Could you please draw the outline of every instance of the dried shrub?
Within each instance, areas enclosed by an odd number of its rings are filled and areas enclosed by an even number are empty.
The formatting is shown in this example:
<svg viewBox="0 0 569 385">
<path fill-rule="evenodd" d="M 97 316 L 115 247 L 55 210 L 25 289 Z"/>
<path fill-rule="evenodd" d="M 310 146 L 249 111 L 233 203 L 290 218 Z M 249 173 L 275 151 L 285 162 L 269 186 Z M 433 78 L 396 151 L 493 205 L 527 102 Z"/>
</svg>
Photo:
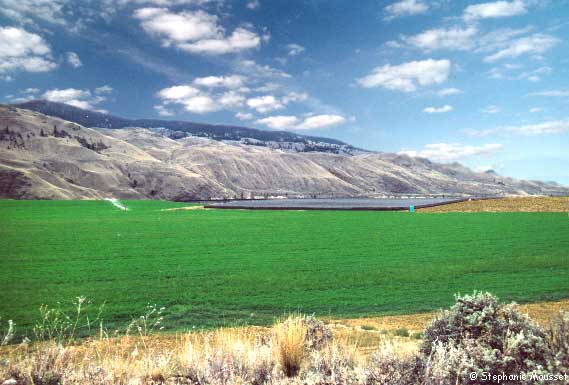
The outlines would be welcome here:
<svg viewBox="0 0 569 385">
<path fill-rule="evenodd" d="M 313 315 L 304 318 L 303 320 L 306 330 L 306 334 L 305 343 L 306 347 L 309 351 L 316 350 L 320 350 L 329 344 L 333 339 L 333 335 L 332 331 L 323 321 L 319 320 Z"/>
<path fill-rule="evenodd" d="M 546 332 L 547 338 L 551 352 L 549 363 L 549 368 L 551 372 L 565 373 L 569 373 L 569 312 L 560 312 L 557 316 L 551 323 Z"/>
<path fill-rule="evenodd" d="M 273 341 L 276 351 L 276 355 L 281 368 L 287 377 L 293 377 L 297 375 L 300 369 L 305 353 L 305 345 L 307 333 L 307 329 L 303 317 L 299 316 L 291 316 L 274 326 L 274 337 Z"/>
<path fill-rule="evenodd" d="M 480 384 L 487 382 L 482 375 L 483 372 L 496 374 L 515 375 L 522 373 L 544 373 L 550 351 L 543 331 L 526 316 L 520 313 L 516 305 L 505 305 L 498 302 L 497 298 L 488 293 L 476 293 L 471 296 L 458 297 L 455 305 L 436 319 L 432 323 L 425 331 L 423 344 L 421 348 L 426 366 L 426 383 L 443 385 L 459 383 Z M 473 372 L 478 373 L 478 380 L 472 380 L 467 376 Z M 524 384 L 521 380 L 516 384 Z"/>
</svg>

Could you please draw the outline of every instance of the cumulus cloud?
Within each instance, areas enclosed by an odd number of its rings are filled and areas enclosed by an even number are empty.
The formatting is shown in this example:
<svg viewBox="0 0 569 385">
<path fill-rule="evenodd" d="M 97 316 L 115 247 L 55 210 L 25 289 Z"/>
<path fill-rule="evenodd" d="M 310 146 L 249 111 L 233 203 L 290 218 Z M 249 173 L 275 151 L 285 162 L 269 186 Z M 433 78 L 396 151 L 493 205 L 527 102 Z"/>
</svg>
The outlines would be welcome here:
<svg viewBox="0 0 569 385">
<path fill-rule="evenodd" d="M 215 76 L 199 77 L 194 79 L 193 83 L 198 86 L 209 88 L 217 88 L 221 87 L 228 88 L 238 88 L 243 86 L 247 78 L 239 75 L 232 75 L 230 76 Z"/>
<path fill-rule="evenodd" d="M 264 125 L 272 129 L 291 129 L 298 124 L 299 120 L 296 116 L 286 116 L 280 115 L 282 116 L 272 116 L 260 119 L 258 119 L 255 123 Z"/>
<path fill-rule="evenodd" d="M 66 61 L 74 68 L 78 68 L 82 66 L 82 63 L 78 54 L 74 52 L 67 52 L 65 56 L 66 57 Z"/>
<path fill-rule="evenodd" d="M 512 1 L 497 1 L 470 5 L 465 8 L 464 13 L 464 20 L 471 20 L 491 18 L 497 18 L 514 16 L 527 13 L 527 9 L 523 0 L 514 0 Z"/>
<path fill-rule="evenodd" d="M 445 88 L 438 91 L 437 92 L 438 95 L 441 96 L 448 96 L 460 94 L 462 93 L 462 90 L 461 90 L 457 88 Z"/>
<path fill-rule="evenodd" d="M 530 26 L 516 29 L 508 28 L 502 28 L 486 33 L 481 33 L 477 27 L 472 25 L 445 28 L 437 28 L 427 30 L 415 35 L 400 37 L 400 42 L 388 42 L 389 47 L 400 47 L 405 45 L 419 49 L 426 52 L 431 52 L 439 50 L 470 51 L 485 54 L 484 61 L 489 62 L 515 58 L 525 55 L 530 55 L 538 59 L 561 41 L 557 38 L 547 34 L 533 32 L 534 28 Z"/>
<path fill-rule="evenodd" d="M 474 27 L 466 27 L 464 28 L 458 27 L 447 29 L 431 29 L 413 36 L 405 37 L 404 41 L 413 46 L 422 49 L 426 51 L 430 51 L 442 49 L 455 50 L 471 50 L 475 45 L 474 39 L 479 31 Z"/>
<path fill-rule="evenodd" d="M 279 97 L 272 95 L 266 95 L 253 97 L 248 99 L 246 103 L 248 107 L 255 110 L 259 113 L 263 114 L 269 112 L 282 109 L 290 103 L 296 102 L 300 102 L 304 101 L 308 99 L 308 94 L 304 93 L 289 92 L 289 93 L 281 97 Z"/>
<path fill-rule="evenodd" d="M 241 94 L 235 91 L 227 91 L 220 96 L 218 100 L 220 104 L 224 107 L 229 108 L 238 107 L 242 106 L 246 98 Z"/>
<path fill-rule="evenodd" d="M 389 20 L 400 17 L 413 15 L 420 14 L 427 12 L 429 8 L 427 4 L 420 0 L 400 0 L 389 5 L 384 8 L 385 15 L 385 20 Z"/>
<path fill-rule="evenodd" d="M 165 106 L 161 105 L 155 105 L 154 108 L 160 116 L 168 117 L 173 116 L 174 116 L 174 113 L 166 108 Z"/>
<path fill-rule="evenodd" d="M 299 55 L 305 51 L 305 47 L 302 46 L 297 44 L 289 44 L 287 45 L 288 55 L 291 56 L 295 56 Z"/>
<path fill-rule="evenodd" d="M 308 130 L 326 128 L 342 124 L 346 122 L 346 120 L 343 116 L 328 114 L 322 115 L 315 115 L 300 119 L 296 116 L 288 115 L 272 116 L 257 120 L 256 123 L 264 125 L 272 129 Z"/>
<path fill-rule="evenodd" d="M 42 96 L 42 98 L 50 101 L 68 104 L 83 109 L 95 109 L 97 105 L 106 100 L 106 98 L 99 95 L 95 95 L 88 89 L 82 89 L 69 88 L 65 89 L 55 89 L 47 90 Z"/>
<path fill-rule="evenodd" d="M 559 39 L 549 35 L 541 34 L 535 34 L 514 40 L 508 43 L 508 46 L 503 48 L 491 55 L 485 57 L 484 62 L 493 62 L 504 59 L 511 58 L 516 58 L 522 55 L 541 55 L 552 48 L 559 43 Z"/>
<path fill-rule="evenodd" d="M 163 101 L 162 105 L 165 109 L 168 104 L 179 104 L 183 106 L 186 111 L 199 114 L 209 113 L 221 109 L 220 104 L 215 101 L 211 96 L 192 86 L 188 85 L 182 85 L 178 86 L 174 86 L 163 89 L 158 92 L 157 96 Z"/>
<path fill-rule="evenodd" d="M 219 23 L 218 17 L 202 10 L 192 11 L 173 12 L 165 8 L 149 7 L 139 9 L 134 12 L 134 17 L 139 20 L 144 31 L 151 35 L 161 39 L 163 46 L 174 46 L 184 51 L 197 54 L 216 55 L 239 52 L 260 46 L 262 39 L 257 33 L 245 27 L 238 27 L 228 35 L 225 30 Z"/>
<path fill-rule="evenodd" d="M 246 101 L 247 106 L 255 110 L 260 113 L 266 113 L 271 111 L 283 109 L 285 105 L 281 100 L 272 95 L 265 95 L 251 98 Z"/>
<path fill-rule="evenodd" d="M 112 92 L 113 90 L 113 88 L 112 87 L 108 85 L 103 85 L 105 86 L 102 86 L 95 88 L 95 93 L 98 94 L 107 94 Z"/>
<path fill-rule="evenodd" d="M 253 10 L 259 8 L 260 6 L 261 5 L 259 0 L 249 0 L 246 5 L 247 8 Z"/>
<path fill-rule="evenodd" d="M 399 152 L 399 154 L 430 159 L 434 161 L 443 162 L 451 162 L 476 156 L 487 155 L 493 154 L 503 149 L 503 145 L 499 144 L 487 144 L 480 146 L 465 145 L 457 143 L 438 143 L 434 144 L 428 144 L 421 150 L 403 150 Z"/>
<path fill-rule="evenodd" d="M 447 80 L 450 72 L 451 63 L 448 59 L 439 60 L 429 59 L 421 61 L 413 61 L 398 65 L 386 65 L 376 68 L 368 75 L 362 78 L 356 80 L 359 85 L 366 88 L 382 87 L 387 89 L 408 92 L 413 92 L 419 87 L 427 86 L 435 84 L 441 84 Z"/>
<path fill-rule="evenodd" d="M 238 112 L 235 115 L 236 118 L 242 121 L 246 121 L 254 119 L 254 115 L 250 113 Z"/>
<path fill-rule="evenodd" d="M 230 75 L 226 76 L 209 76 L 196 78 L 188 84 L 176 85 L 159 90 L 156 95 L 161 101 L 161 106 L 166 107 L 171 104 L 181 105 L 187 111 L 201 114 L 221 110 L 239 110 L 243 107 L 249 108 L 259 113 L 266 113 L 276 110 L 284 109 L 288 104 L 308 100 L 308 94 L 296 92 L 254 95 L 246 96 L 260 91 L 256 88 L 250 88 L 250 82 L 254 81 L 240 75 Z M 273 91 L 278 90 L 271 87 Z"/>
<path fill-rule="evenodd" d="M 41 36 L 27 31 L 23 29 L 12 27 L 0 27 L 0 75 L 18 71 L 35 72 L 46 72 L 55 69 L 57 65 L 53 62 L 50 47 Z"/>
<path fill-rule="evenodd" d="M 328 114 L 323 115 L 316 115 L 308 117 L 300 124 L 296 126 L 296 129 L 307 130 L 325 128 L 342 124 L 346 122 L 346 120 L 343 116 Z"/>
<path fill-rule="evenodd" d="M 64 8 L 68 1 L 66 0 L 0 0 L 0 14 L 5 16 L 22 24 L 33 24 L 33 19 L 39 19 L 50 23 L 63 25 L 65 24 L 64 13 Z"/>
<path fill-rule="evenodd" d="M 285 72 L 267 65 L 261 65 L 252 60 L 238 60 L 234 66 L 235 70 L 246 75 L 257 78 L 265 78 L 284 79 L 291 78 L 291 75 Z"/>
<path fill-rule="evenodd" d="M 425 113 L 434 114 L 444 113 L 449 112 L 453 110 L 453 107 L 450 105 L 445 105 L 441 107 L 428 107 L 423 110 Z"/>
</svg>

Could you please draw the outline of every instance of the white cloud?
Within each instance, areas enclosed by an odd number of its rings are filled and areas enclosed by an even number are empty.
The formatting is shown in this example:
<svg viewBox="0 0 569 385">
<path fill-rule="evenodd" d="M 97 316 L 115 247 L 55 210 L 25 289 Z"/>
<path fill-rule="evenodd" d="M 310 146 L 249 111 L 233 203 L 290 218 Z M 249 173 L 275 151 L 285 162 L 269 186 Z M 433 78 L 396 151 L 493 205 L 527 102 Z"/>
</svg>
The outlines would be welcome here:
<svg viewBox="0 0 569 385">
<path fill-rule="evenodd" d="M 438 143 L 434 144 L 428 144 L 421 150 L 403 150 L 399 152 L 399 154 L 430 159 L 434 161 L 445 162 L 450 162 L 481 155 L 491 155 L 503 149 L 502 144 L 487 144 L 480 146 L 465 145 L 457 143 Z"/>
<path fill-rule="evenodd" d="M 158 97 L 164 100 L 169 101 L 178 101 L 186 99 L 190 97 L 196 96 L 200 94 L 200 90 L 194 87 L 186 85 L 182 85 L 180 86 L 174 86 L 160 90 L 158 93 Z"/>
<path fill-rule="evenodd" d="M 64 15 L 64 7 L 68 1 L 65 0 L 0 0 L 0 14 L 1 14 L 22 24 L 33 24 L 33 19 L 38 19 L 55 24 L 65 24 Z"/>
<path fill-rule="evenodd" d="M 232 34 L 226 37 L 221 35 L 215 38 L 200 40 L 195 42 L 179 44 L 178 47 L 183 50 L 193 53 L 215 55 L 233 53 L 258 47 L 260 45 L 261 39 L 256 33 L 247 29 L 239 27 L 232 32 Z"/>
<path fill-rule="evenodd" d="M 244 85 L 246 80 L 243 76 L 237 75 L 232 75 L 230 76 L 213 76 L 201 77 L 194 79 L 193 83 L 198 86 L 202 86 L 208 88 L 222 87 L 227 88 L 238 88 Z"/>
<path fill-rule="evenodd" d="M 562 133 L 569 132 L 569 118 L 564 120 L 549 121 L 541 123 L 527 125 L 513 126 L 509 126 L 505 128 L 508 131 L 515 133 L 526 135 L 558 134 Z"/>
<path fill-rule="evenodd" d="M 490 18 L 496 18 L 507 17 L 525 14 L 527 10 L 523 0 L 514 0 L 512 1 L 499 1 L 470 5 L 464 10 L 464 18 L 467 20 L 472 20 Z"/>
<path fill-rule="evenodd" d="M 485 114 L 495 114 L 500 112 L 501 110 L 498 106 L 494 105 L 490 105 L 482 109 L 481 112 Z"/>
<path fill-rule="evenodd" d="M 67 52 L 65 56 L 68 63 L 74 68 L 78 68 L 82 66 L 82 63 L 78 54 L 74 52 Z"/>
<path fill-rule="evenodd" d="M 298 102 L 306 101 L 309 97 L 309 95 L 305 93 L 290 92 L 282 97 L 277 97 L 273 95 L 266 95 L 249 98 L 246 103 L 248 107 L 253 109 L 260 113 L 266 113 L 271 111 L 283 109 L 287 105 L 291 103 Z"/>
<path fill-rule="evenodd" d="M 276 110 L 283 109 L 285 105 L 278 99 L 272 95 L 263 95 L 265 96 L 254 97 L 247 100 L 246 104 L 251 108 L 255 110 L 260 113 L 264 113 Z"/>
<path fill-rule="evenodd" d="M 105 86 L 102 86 L 95 88 L 95 93 L 98 94 L 107 94 L 112 92 L 113 90 L 113 88 L 112 87 L 108 85 L 103 85 Z"/>
<path fill-rule="evenodd" d="M 220 96 L 218 100 L 221 105 L 227 108 L 239 107 L 242 106 L 246 98 L 241 94 L 235 91 L 228 91 L 226 92 Z"/>
<path fill-rule="evenodd" d="M 220 109 L 219 105 L 215 101 L 214 99 L 209 96 L 205 95 L 201 95 L 188 98 L 183 101 L 184 109 L 189 112 L 200 114 L 203 114 L 216 111 Z"/>
<path fill-rule="evenodd" d="M 569 97 L 569 90 L 544 90 L 546 91 L 542 91 L 530 93 L 529 92 L 528 96 L 533 96 L 554 97 Z"/>
<path fill-rule="evenodd" d="M 166 108 L 165 106 L 161 105 L 157 105 L 153 107 L 158 113 L 161 116 L 167 117 L 174 116 L 174 113 Z"/>
<path fill-rule="evenodd" d="M 307 117 L 302 120 L 295 116 L 289 115 L 272 116 L 257 120 L 256 123 L 264 125 L 272 129 L 308 130 L 326 128 L 345 123 L 347 121 L 344 117 L 337 115 L 323 114 L 325 115 L 315 115 Z"/>
<path fill-rule="evenodd" d="M 282 101 L 285 105 L 286 104 L 293 102 L 299 102 L 307 100 L 309 96 L 308 95 L 307 93 L 306 93 L 289 92 L 288 94 L 282 97 Z"/>
<path fill-rule="evenodd" d="M 537 107 L 532 107 L 534 108 L 530 108 L 529 111 L 531 113 L 535 113 L 542 112 L 543 110 L 543 108 Z"/>
<path fill-rule="evenodd" d="M 533 35 L 517 39 L 509 42 L 507 46 L 493 54 L 485 57 L 484 62 L 493 62 L 508 58 L 515 58 L 524 55 L 539 55 L 544 53 L 552 48 L 559 43 L 559 39 L 549 35 L 539 34 L 533 34 Z"/>
<path fill-rule="evenodd" d="M 260 1 L 258 0 L 249 0 L 246 5 L 247 8 L 252 10 L 256 9 L 260 7 Z"/>
<path fill-rule="evenodd" d="M 390 20 L 399 17 L 420 14 L 427 12 L 429 8 L 427 4 L 420 0 L 400 0 L 385 7 L 384 10 L 386 14 L 385 20 Z"/>
<path fill-rule="evenodd" d="M 186 111 L 201 114 L 212 112 L 221 109 L 221 106 L 209 95 L 192 86 L 186 85 L 180 85 L 167 88 L 161 90 L 156 94 L 163 102 L 163 106 L 173 103 L 182 105 Z"/>
<path fill-rule="evenodd" d="M 467 27 L 465 28 L 456 27 L 448 29 L 431 29 L 416 35 L 403 38 L 406 43 L 426 51 L 430 51 L 442 49 L 453 50 L 471 50 L 475 44 L 475 38 L 478 32 L 475 27 Z"/>
<path fill-rule="evenodd" d="M 429 60 L 407 62 L 399 65 L 385 65 L 374 69 L 371 74 L 356 80 L 359 85 L 366 88 L 382 87 L 387 89 L 408 92 L 415 91 L 418 87 L 442 83 L 446 81 L 449 75 L 451 66 L 451 62 L 445 59 L 441 60 L 427 59 Z"/>
<path fill-rule="evenodd" d="M 295 127 L 299 120 L 296 116 L 270 116 L 256 121 L 257 124 L 261 124 L 266 126 L 272 129 L 282 130 L 283 129 L 291 129 Z"/>
<path fill-rule="evenodd" d="M 449 112 L 453 110 L 453 107 L 449 105 L 445 105 L 441 107 L 428 107 L 423 110 L 426 113 L 433 114 L 444 113 Z"/>
<path fill-rule="evenodd" d="M 258 65 L 255 61 L 251 60 L 240 60 L 236 62 L 234 67 L 236 71 L 240 72 L 252 77 L 261 78 L 280 78 L 282 79 L 291 78 L 291 75 L 287 73 L 269 66 L 267 65 Z"/>
<path fill-rule="evenodd" d="M 42 96 L 42 98 L 50 101 L 68 104 L 83 109 L 94 109 L 96 106 L 107 99 L 102 96 L 94 96 L 90 90 L 86 89 L 81 89 L 69 88 L 67 89 L 55 89 L 47 90 Z"/>
<path fill-rule="evenodd" d="M 13 27 L 0 27 L 0 75 L 18 71 L 35 72 L 45 72 L 50 71 L 56 68 L 56 64 L 52 60 L 51 53 L 51 49 L 41 36 L 28 32 L 25 30 Z"/>
<path fill-rule="evenodd" d="M 449 96 L 454 95 L 461 94 L 463 91 L 457 88 L 445 88 L 438 91 L 437 92 L 438 95 L 441 96 Z"/>
<path fill-rule="evenodd" d="M 236 118 L 242 121 L 246 121 L 251 120 L 254 118 L 253 114 L 249 113 L 237 112 L 235 115 Z"/>
<path fill-rule="evenodd" d="M 172 12 L 165 8 L 150 7 L 152 8 L 142 8 L 135 11 L 134 17 L 140 20 L 142 28 L 149 34 L 160 38 L 163 45 L 167 47 L 173 45 L 180 49 L 191 53 L 213 55 L 217 55 L 238 52 L 258 47 L 261 43 L 261 36 L 245 27 L 237 27 L 229 36 L 219 22 L 218 17 L 201 10 L 193 11 L 184 11 L 177 13 Z"/>
<path fill-rule="evenodd" d="M 193 12 L 188 11 L 179 13 L 173 13 L 164 8 L 142 8 L 134 11 L 134 17 L 140 20 L 142 28 L 149 34 L 162 38 L 162 42 L 166 46 L 176 43 L 181 43 L 214 37 L 220 32 L 220 28 L 217 23 L 218 17 L 200 10 Z"/>
<path fill-rule="evenodd" d="M 342 124 L 346 122 L 346 119 L 342 116 L 336 115 L 326 114 L 324 115 L 316 115 L 308 117 L 300 124 L 296 126 L 296 129 L 305 130 L 317 129 L 321 128 L 325 128 Z"/>
<path fill-rule="evenodd" d="M 299 55 L 305 51 L 305 47 L 302 46 L 297 44 L 289 44 L 287 45 L 288 55 L 291 56 L 295 56 Z"/>
</svg>

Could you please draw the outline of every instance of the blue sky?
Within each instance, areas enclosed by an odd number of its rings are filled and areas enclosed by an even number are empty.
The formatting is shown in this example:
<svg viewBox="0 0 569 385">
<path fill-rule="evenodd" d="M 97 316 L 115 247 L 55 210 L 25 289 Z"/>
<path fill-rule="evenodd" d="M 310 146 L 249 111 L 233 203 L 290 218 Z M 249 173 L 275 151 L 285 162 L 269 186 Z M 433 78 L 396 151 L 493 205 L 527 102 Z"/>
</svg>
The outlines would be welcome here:
<svg viewBox="0 0 569 385">
<path fill-rule="evenodd" d="M 0 0 L 0 101 L 5 103 L 43 98 L 132 118 L 150 117 L 241 125 L 267 129 L 282 129 L 337 138 L 366 149 L 422 156 L 445 162 L 458 161 L 480 171 L 491 168 L 504 175 L 529 179 L 552 180 L 569 185 L 569 1 L 512 0 L 491 2 L 436 0 L 367 1 L 187 0 Z"/>
</svg>

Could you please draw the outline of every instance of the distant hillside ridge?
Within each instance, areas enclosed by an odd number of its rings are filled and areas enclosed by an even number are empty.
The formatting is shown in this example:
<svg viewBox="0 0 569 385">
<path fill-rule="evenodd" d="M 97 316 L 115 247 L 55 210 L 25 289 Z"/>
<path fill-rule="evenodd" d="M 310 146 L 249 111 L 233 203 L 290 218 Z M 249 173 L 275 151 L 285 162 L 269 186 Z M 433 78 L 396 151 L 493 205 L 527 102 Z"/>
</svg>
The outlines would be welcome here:
<svg viewBox="0 0 569 385">
<path fill-rule="evenodd" d="M 60 118 L 90 128 L 98 128 L 119 129 L 137 127 L 155 130 L 172 139 L 180 139 L 191 135 L 221 141 L 236 141 L 250 145 L 270 147 L 276 149 L 288 150 L 296 152 L 325 152 L 350 154 L 368 152 L 364 150 L 358 149 L 342 141 L 329 138 L 304 135 L 286 131 L 275 131 L 228 125 L 217 125 L 174 120 L 146 119 L 128 119 L 100 112 L 82 109 L 71 105 L 43 100 L 36 100 L 14 104 L 15 107 L 39 112 L 46 115 Z"/>
<path fill-rule="evenodd" d="M 208 199 L 275 197 L 381 197 L 404 194 L 422 195 L 437 194 L 473 196 L 569 194 L 569 188 L 545 182 L 517 180 L 492 173 L 477 173 L 457 163 L 444 164 L 400 154 L 380 153 L 341 154 L 313 151 L 285 151 L 267 146 L 249 145 L 242 142 L 220 140 L 191 136 L 174 140 L 156 131 L 145 128 L 110 129 L 106 128 L 87 128 L 79 124 L 26 109 L 0 105 L 0 198 L 25 199 L 159 199 L 181 201 Z"/>
</svg>

